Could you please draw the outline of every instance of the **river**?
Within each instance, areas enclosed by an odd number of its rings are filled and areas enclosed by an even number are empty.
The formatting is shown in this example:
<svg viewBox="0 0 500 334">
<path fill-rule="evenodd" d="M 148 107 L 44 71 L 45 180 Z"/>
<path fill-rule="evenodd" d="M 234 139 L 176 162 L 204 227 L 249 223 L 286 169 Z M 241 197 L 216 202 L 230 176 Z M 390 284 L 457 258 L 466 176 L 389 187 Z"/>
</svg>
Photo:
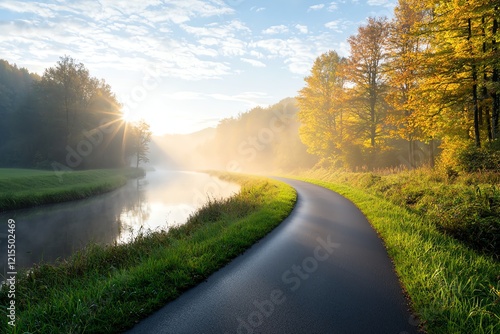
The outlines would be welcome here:
<svg viewBox="0 0 500 334">
<path fill-rule="evenodd" d="M 10 218 L 15 220 L 16 269 L 29 268 L 40 262 L 53 262 L 58 258 L 65 258 L 91 242 L 102 244 L 127 243 L 137 234 L 159 229 L 167 229 L 172 226 L 185 223 L 188 217 L 203 205 L 209 197 L 216 198 L 226 198 L 238 192 L 239 186 L 218 179 L 203 173 L 157 170 L 148 172 L 144 178 L 129 181 L 126 185 L 114 191 L 83 200 L 40 206 L 35 208 L 9 211 L 0 214 L 0 247 L 1 273 L 5 276 L 7 265 L 7 222 Z"/>
</svg>

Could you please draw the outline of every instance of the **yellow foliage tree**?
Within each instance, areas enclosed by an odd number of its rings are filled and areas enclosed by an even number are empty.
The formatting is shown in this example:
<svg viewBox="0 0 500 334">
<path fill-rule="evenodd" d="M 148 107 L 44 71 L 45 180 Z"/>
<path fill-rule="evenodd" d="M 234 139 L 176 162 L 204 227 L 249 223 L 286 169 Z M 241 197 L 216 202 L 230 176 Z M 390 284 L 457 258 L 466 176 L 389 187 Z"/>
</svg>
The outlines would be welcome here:
<svg viewBox="0 0 500 334">
<path fill-rule="evenodd" d="M 350 45 L 351 55 L 348 60 L 346 75 L 351 87 L 348 90 L 351 119 L 351 125 L 358 138 L 367 146 L 375 148 L 387 133 L 385 119 L 388 105 L 385 100 L 387 87 L 383 67 L 387 57 L 385 47 L 388 34 L 388 24 L 386 18 L 369 18 L 367 25 L 359 27 L 358 34 L 350 37 L 348 41 Z"/>
<path fill-rule="evenodd" d="M 306 87 L 299 91 L 297 99 L 299 107 L 298 117 L 302 125 L 299 130 L 300 138 L 308 148 L 308 152 L 323 158 L 334 159 L 339 155 L 342 144 L 345 138 L 344 112 L 342 100 L 342 94 L 345 82 L 341 69 L 345 61 L 334 51 L 330 51 L 317 58 L 311 70 L 311 74 L 304 79 L 306 83 Z"/>
</svg>

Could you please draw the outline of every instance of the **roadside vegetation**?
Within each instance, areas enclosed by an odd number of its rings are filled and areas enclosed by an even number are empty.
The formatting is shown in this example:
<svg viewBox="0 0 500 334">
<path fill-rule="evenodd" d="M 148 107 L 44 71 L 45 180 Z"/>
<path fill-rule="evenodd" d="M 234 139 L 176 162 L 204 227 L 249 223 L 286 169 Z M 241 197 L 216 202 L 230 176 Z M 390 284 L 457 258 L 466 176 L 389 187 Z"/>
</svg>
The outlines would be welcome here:
<svg viewBox="0 0 500 334">
<path fill-rule="evenodd" d="M 383 198 L 398 206 L 427 220 L 434 225 L 436 229 L 459 240 L 468 246 L 500 261 L 500 174 L 493 172 L 450 174 L 437 170 L 421 169 L 413 171 L 405 171 L 397 173 L 382 172 L 378 173 L 364 173 L 336 172 L 326 169 L 315 169 L 303 175 L 314 179 L 345 184 Z"/>
<path fill-rule="evenodd" d="M 268 233 L 288 216 L 296 202 L 296 194 L 293 188 L 281 182 L 255 177 L 217 174 L 223 179 L 241 184 L 241 193 L 223 200 L 210 199 L 204 207 L 190 217 L 186 224 L 163 231 L 137 236 L 132 243 L 106 246 L 91 245 L 68 259 L 55 264 L 41 264 L 26 272 L 18 274 L 16 285 L 16 328 L 9 327 L 6 321 L 1 321 L 2 333 L 107 333 L 120 332 L 131 327 L 138 321 L 181 294 L 185 290 L 201 282 Z M 0 305 L 8 305 L 7 288 L 0 291 Z M 1 316 L 5 319 L 5 306 Z"/>
<path fill-rule="evenodd" d="M 0 212 L 8 210 L 30 207 L 44 204 L 68 201 L 86 198 L 90 196 L 113 190 L 125 184 L 129 178 L 134 178 L 144 175 L 143 169 L 129 168 L 122 169 L 105 169 L 81 171 L 70 171 L 62 173 L 58 173 L 53 171 L 22 169 L 0 169 Z"/>
<path fill-rule="evenodd" d="M 500 333 L 500 277 L 499 246 L 500 204 L 499 175 L 492 173 L 469 174 L 448 176 L 435 171 L 423 170 L 402 172 L 395 174 L 334 172 L 324 168 L 301 173 L 301 179 L 331 189 L 350 199 L 362 210 L 383 240 L 397 272 L 419 318 L 420 324 L 429 333 Z"/>
</svg>

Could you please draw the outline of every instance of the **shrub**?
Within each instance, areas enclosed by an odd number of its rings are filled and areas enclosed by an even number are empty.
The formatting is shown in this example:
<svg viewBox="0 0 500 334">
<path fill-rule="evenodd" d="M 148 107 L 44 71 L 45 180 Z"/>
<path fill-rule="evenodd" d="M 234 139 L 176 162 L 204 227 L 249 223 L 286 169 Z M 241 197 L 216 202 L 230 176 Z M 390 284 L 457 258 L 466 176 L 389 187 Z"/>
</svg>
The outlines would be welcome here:
<svg viewBox="0 0 500 334">
<path fill-rule="evenodd" d="M 458 152 L 457 163 L 459 169 L 466 172 L 485 171 L 500 171 L 500 151 L 496 149 L 495 145 L 490 144 L 484 147 L 479 148 L 474 145 L 470 145 L 463 149 Z"/>
</svg>

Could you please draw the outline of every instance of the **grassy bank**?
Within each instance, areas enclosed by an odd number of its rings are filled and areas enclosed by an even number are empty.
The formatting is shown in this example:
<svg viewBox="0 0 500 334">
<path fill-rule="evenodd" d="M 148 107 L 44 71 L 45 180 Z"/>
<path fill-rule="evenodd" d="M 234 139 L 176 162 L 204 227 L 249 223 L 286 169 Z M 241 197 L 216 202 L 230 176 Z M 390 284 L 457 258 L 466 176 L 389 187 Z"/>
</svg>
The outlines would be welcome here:
<svg viewBox="0 0 500 334">
<path fill-rule="evenodd" d="M 212 201 L 191 217 L 186 224 L 172 229 L 168 232 L 156 232 L 149 235 L 137 237 L 135 241 L 129 244 L 110 246 L 91 246 L 76 254 L 65 262 L 54 265 L 44 265 L 34 268 L 32 272 L 19 274 L 16 286 L 16 327 L 12 328 L 7 325 L 5 313 L 6 309 L 2 307 L 3 332 L 18 333 L 106 333 L 121 332 L 191 287 L 201 282 L 212 273 L 223 266 L 273 229 L 290 213 L 296 200 L 296 193 L 292 188 L 282 183 L 262 178 L 238 176 L 225 176 L 226 180 L 241 183 L 241 193 L 223 201 Z M 4 288 L 0 295 L 0 305 L 8 305 L 8 297 Z"/>
<path fill-rule="evenodd" d="M 397 272 L 425 329 L 430 333 L 500 333 L 500 263 L 488 255 L 478 253 L 460 241 L 448 235 L 433 221 L 433 217 L 422 215 L 401 205 L 397 205 L 376 192 L 368 193 L 372 189 L 366 180 L 374 177 L 341 173 L 333 175 L 324 171 L 315 171 L 302 179 L 322 186 L 338 192 L 351 200 L 360 208 L 383 239 L 389 254 L 393 261 Z M 359 183 L 352 182 L 360 187 L 364 184 L 365 191 L 343 183 L 355 177 L 359 178 Z M 336 180 L 333 182 L 322 181 L 317 178 Z M 446 199 L 434 198 L 438 202 Z"/>
<path fill-rule="evenodd" d="M 393 174 L 371 173 L 349 173 L 322 169 L 308 171 L 304 176 L 315 179 L 348 185 L 383 198 L 398 206 L 406 208 L 411 212 L 424 217 L 434 224 L 440 231 L 457 239 L 474 249 L 500 260 L 500 173 L 480 173 L 457 175 L 448 175 L 437 171 L 425 170 L 407 171 Z"/>
<path fill-rule="evenodd" d="M 126 169 L 108 169 L 81 171 L 68 171 L 61 175 L 51 171 L 19 169 L 0 169 L 0 212 L 12 209 L 17 209 L 51 203 L 61 202 L 85 198 L 97 194 L 113 190 L 125 184 L 128 178 L 140 176 L 144 171 L 131 168 Z"/>
</svg>

